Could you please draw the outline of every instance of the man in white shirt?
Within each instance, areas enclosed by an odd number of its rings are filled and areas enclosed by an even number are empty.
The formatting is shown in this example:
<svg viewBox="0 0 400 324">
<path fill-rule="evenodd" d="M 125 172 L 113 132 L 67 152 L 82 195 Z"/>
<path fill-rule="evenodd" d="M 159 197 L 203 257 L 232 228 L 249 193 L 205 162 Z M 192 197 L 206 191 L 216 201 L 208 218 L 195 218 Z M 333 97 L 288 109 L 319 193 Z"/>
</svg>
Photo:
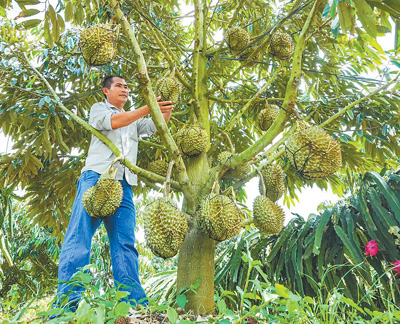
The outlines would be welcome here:
<svg viewBox="0 0 400 324">
<path fill-rule="evenodd" d="M 86 161 L 77 185 L 77 194 L 74 202 L 72 214 L 64 240 L 60 257 L 58 274 L 59 282 L 56 305 L 62 305 L 70 310 L 74 311 L 80 298 L 83 288 L 66 282 L 81 268 L 88 264 L 90 260 L 91 244 L 92 237 L 103 220 L 109 237 L 114 280 L 115 284 L 121 289 L 129 292 L 127 299 L 132 305 L 147 304 L 146 295 L 140 283 L 138 275 L 139 266 L 138 259 L 138 252 L 135 247 L 135 238 L 134 231 L 136 223 L 133 199 L 132 186 L 137 184 L 137 176 L 121 164 L 117 164 L 118 171 L 115 178 L 120 181 L 123 187 L 123 197 L 121 205 L 114 215 L 101 219 L 90 217 L 84 208 L 82 201 L 83 193 L 95 184 L 100 175 L 111 164 L 115 157 L 111 150 L 93 134 Z M 128 86 L 122 77 L 110 75 L 104 78 L 102 86 L 106 101 L 94 104 L 90 109 L 89 123 L 106 136 L 115 144 L 125 157 L 135 164 L 137 159 L 138 139 L 140 135 L 150 135 L 157 131 L 151 118 L 141 118 L 150 114 L 149 108 L 145 106 L 132 111 L 124 111 L 123 107 L 128 100 L 129 92 Z M 169 121 L 173 107 L 170 101 L 158 102 L 165 121 Z M 62 297 L 68 297 L 67 301 Z"/>
</svg>

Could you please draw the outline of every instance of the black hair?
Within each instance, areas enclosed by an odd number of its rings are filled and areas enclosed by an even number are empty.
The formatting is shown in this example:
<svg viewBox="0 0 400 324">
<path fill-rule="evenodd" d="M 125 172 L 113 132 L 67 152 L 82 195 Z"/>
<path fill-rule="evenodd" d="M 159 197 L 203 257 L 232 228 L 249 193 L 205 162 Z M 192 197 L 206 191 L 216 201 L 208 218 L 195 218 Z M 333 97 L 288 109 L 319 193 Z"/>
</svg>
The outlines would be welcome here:
<svg viewBox="0 0 400 324">
<path fill-rule="evenodd" d="M 121 76 L 117 75 L 106 75 L 103 79 L 102 84 L 102 88 L 106 88 L 110 89 L 111 87 L 112 81 L 113 83 L 113 78 L 116 77 L 123 79 L 125 79 Z M 106 99 L 107 99 L 107 96 L 103 93 Z"/>
</svg>

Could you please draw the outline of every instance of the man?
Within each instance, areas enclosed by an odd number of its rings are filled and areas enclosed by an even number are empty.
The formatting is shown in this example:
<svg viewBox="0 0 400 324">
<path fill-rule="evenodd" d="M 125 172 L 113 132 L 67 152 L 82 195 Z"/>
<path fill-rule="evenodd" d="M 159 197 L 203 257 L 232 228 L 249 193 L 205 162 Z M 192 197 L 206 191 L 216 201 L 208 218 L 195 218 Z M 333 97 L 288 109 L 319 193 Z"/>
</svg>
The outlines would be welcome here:
<svg viewBox="0 0 400 324">
<path fill-rule="evenodd" d="M 134 246 L 135 242 L 134 230 L 136 224 L 133 200 L 132 185 L 137 185 L 137 176 L 129 171 L 130 170 L 117 162 L 116 166 L 118 170 L 115 178 L 120 181 L 123 187 L 123 198 L 120 206 L 114 215 L 101 219 L 90 217 L 82 203 L 82 197 L 85 191 L 94 185 L 102 172 L 111 164 L 116 157 L 107 146 L 92 134 L 91 141 L 86 162 L 77 185 L 77 192 L 73 207 L 72 213 L 61 251 L 58 273 L 59 282 L 57 304 L 59 304 L 62 297 L 68 296 L 69 309 L 74 311 L 81 296 L 83 288 L 64 283 L 70 280 L 73 274 L 89 263 L 92 237 L 102 220 L 104 222 L 110 243 L 114 280 L 116 285 L 129 292 L 128 299 L 132 305 L 141 304 L 147 304 L 146 296 L 138 278 L 138 252 Z M 90 109 L 89 124 L 107 136 L 132 163 L 136 164 L 139 135 L 152 135 L 156 130 L 155 125 L 151 119 L 141 119 L 150 113 L 149 108 L 145 106 L 132 111 L 124 111 L 123 107 L 128 100 L 129 90 L 125 80 L 119 76 L 110 75 L 104 78 L 102 86 L 106 101 L 94 104 Z M 170 101 L 158 102 L 165 121 L 169 121 L 173 107 Z"/>
</svg>

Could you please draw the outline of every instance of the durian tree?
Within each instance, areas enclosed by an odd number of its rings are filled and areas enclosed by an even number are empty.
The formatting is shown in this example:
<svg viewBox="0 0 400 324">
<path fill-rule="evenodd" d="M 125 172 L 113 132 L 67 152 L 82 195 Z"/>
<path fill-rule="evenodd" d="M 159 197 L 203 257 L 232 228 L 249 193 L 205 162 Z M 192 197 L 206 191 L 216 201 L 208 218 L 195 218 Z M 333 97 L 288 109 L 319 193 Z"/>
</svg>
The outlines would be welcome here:
<svg viewBox="0 0 400 324">
<path fill-rule="evenodd" d="M 75 193 L 75 187 L 92 135 L 101 138 L 122 162 L 139 176 L 140 182 L 134 191 L 137 196 L 145 195 L 151 190 L 161 190 L 165 181 L 165 166 L 154 169 L 150 164 L 158 160 L 175 163 L 170 181 L 171 194 L 182 199 L 188 229 L 178 255 L 178 290 L 186 290 L 187 298 L 186 309 L 200 313 L 214 309 L 214 250 L 219 241 L 230 237 L 252 222 L 251 206 L 246 206 L 245 184 L 254 177 L 261 176 L 260 193 L 266 196 L 264 205 L 257 206 L 257 223 L 261 222 L 258 212 L 281 210 L 275 201 L 283 194 L 286 205 L 292 205 L 302 187 L 314 184 L 325 189 L 329 184 L 338 195 L 351 191 L 365 171 L 397 168 L 399 161 L 399 97 L 400 5 L 395 0 L 295 1 L 185 1 L 191 8 L 192 25 L 183 25 L 180 7 L 184 1 L 169 0 L 147 1 L 87 1 L 61 0 L 56 3 L 22 0 L 12 3 L 2 0 L 0 4 L 1 25 L 0 56 L 0 102 L 1 130 L 12 140 L 12 150 L 0 158 L 0 186 L 9 190 L 24 189 L 27 217 L 40 226 L 52 228 L 52 232 L 60 241 L 66 227 Z M 128 162 L 111 142 L 87 124 L 89 109 L 93 103 L 103 100 L 101 89 L 102 76 L 110 73 L 124 75 L 132 93 L 129 109 L 147 104 L 157 129 L 153 137 L 140 140 L 137 167 Z M 166 125 L 156 101 L 157 94 L 177 101 L 171 121 Z M 376 39 L 390 33 L 395 34 L 392 50 L 384 51 Z M 7 11 L 11 6 L 22 9 L 16 20 Z M 104 31 L 107 27 L 120 33 L 116 41 Z M 278 175 L 266 171 L 270 166 L 279 167 Z M 195 282 L 199 285 L 195 293 L 189 289 Z M 100 25 L 93 34 L 87 28 Z M 215 233 L 225 223 L 229 225 Z"/>
</svg>

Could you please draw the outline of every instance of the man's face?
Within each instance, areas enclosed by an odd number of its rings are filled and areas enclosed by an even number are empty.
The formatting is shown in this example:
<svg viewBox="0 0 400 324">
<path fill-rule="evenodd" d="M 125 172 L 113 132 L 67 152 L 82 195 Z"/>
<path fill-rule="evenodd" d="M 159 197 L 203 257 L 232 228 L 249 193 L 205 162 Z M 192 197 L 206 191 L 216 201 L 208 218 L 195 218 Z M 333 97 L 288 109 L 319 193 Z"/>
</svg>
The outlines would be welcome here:
<svg viewBox="0 0 400 324">
<path fill-rule="evenodd" d="M 128 87 L 124 79 L 118 77 L 114 77 L 111 84 L 110 89 L 106 88 L 103 88 L 103 92 L 107 97 L 108 102 L 118 107 L 120 106 L 121 107 L 126 103 L 128 99 L 129 91 Z"/>
</svg>

